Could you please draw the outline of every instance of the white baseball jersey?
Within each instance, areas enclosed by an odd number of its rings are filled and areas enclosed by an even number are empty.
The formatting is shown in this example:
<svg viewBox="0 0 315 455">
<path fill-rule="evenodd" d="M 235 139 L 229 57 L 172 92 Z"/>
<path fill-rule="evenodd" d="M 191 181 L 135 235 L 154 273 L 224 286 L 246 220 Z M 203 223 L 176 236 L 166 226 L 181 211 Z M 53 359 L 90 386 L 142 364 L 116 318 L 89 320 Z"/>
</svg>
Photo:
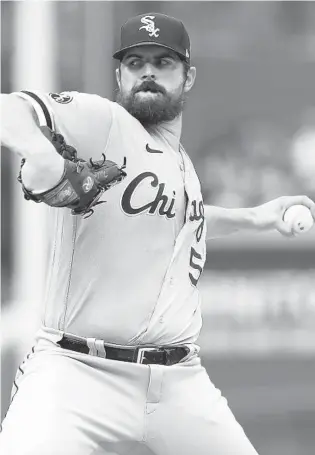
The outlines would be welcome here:
<svg viewBox="0 0 315 455">
<path fill-rule="evenodd" d="M 111 160 L 122 166 L 125 156 L 127 177 L 120 183 L 103 194 L 102 199 L 107 202 L 96 207 L 93 215 L 86 219 L 71 214 L 69 209 L 50 208 L 52 243 L 49 262 L 43 317 L 44 326 L 82 336 L 102 339 L 107 342 L 127 345 L 148 344 L 166 345 L 196 342 L 201 328 L 200 300 L 197 286 L 206 258 L 206 229 L 200 184 L 191 161 L 179 143 L 179 139 L 168 124 L 146 129 L 120 105 L 99 96 L 74 92 L 64 92 L 60 94 L 46 94 L 35 92 L 22 92 L 18 95 L 30 100 L 42 125 L 47 125 L 64 136 L 67 143 L 75 147 L 79 157 L 86 159 L 101 159 L 102 152 Z"/>
<path fill-rule="evenodd" d="M 205 224 L 200 185 L 192 164 L 185 152 L 179 150 L 178 121 L 147 130 L 121 106 L 97 96 L 76 93 L 46 94 L 21 94 L 31 100 L 42 124 L 46 124 L 64 135 L 68 144 L 75 146 L 80 157 L 98 159 L 102 153 L 119 165 L 127 158 L 127 178 L 102 195 L 107 202 L 95 207 L 95 213 L 86 219 L 71 215 L 70 209 L 50 208 L 51 228 L 53 237 L 42 329 L 38 332 L 36 344 L 19 368 L 14 382 L 12 399 L 0 437 L 0 451 L 5 454 L 88 455 L 135 452 L 169 455 L 174 454 L 258 455 L 229 409 L 226 400 L 211 382 L 194 346 L 189 356 L 173 366 L 136 364 L 118 361 L 61 348 L 57 344 L 65 332 L 89 338 L 97 338 L 109 343 L 126 345 L 147 344 L 166 345 L 196 342 L 201 326 L 200 305 L 197 285 L 205 259 Z"/>
</svg>

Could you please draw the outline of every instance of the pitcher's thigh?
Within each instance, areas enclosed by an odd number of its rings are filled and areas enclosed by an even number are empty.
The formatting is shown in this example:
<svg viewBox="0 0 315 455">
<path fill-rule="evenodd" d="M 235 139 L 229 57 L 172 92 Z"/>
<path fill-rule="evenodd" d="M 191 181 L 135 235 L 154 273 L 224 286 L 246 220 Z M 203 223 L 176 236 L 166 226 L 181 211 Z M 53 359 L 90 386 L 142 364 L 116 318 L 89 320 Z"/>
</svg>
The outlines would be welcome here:
<svg viewBox="0 0 315 455">
<path fill-rule="evenodd" d="M 59 406 L 54 406 L 51 400 L 46 400 L 39 394 L 33 393 L 33 387 L 28 387 L 26 382 L 21 385 L 20 389 L 13 400 L 5 418 L 2 424 L 2 431 L 0 434 L 0 451 L 1 455 L 88 455 L 92 452 L 93 448 L 90 444 L 90 440 L 86 438 L 82 430 L 67 412 Z"/>
<path fill-rule="evenodd" d="M 225 398 L 221 397 L 216 410 L 214 413 L 209 410 L 209 415 L 205 416 L 197 415 L 181 407 L 163 406 L 162 403 L 148 416 L 148 437 L 147 442 L 149 446 L 153 451 L 155 455 L 171 455 L 175 454 L 188 455 L 194 454 L 203 455 L 259 455 L 247 437 L 244 431 L 233 415 L 227 404 Z"/>
<path fill-rule="evenodd" d="M 94 447 L 93 447 L 90 436 L 84 429 L 84 417 L 80 411 L 82 407 L 78 401 L 82 395 L 70 391 L 75 389 L 75 383 L 68 359 L 57 356 L 44 357 L 40 355 L 31 357 L 18 371 L 13 392 L 12 402 L 2 423 L 2 431 L 0 435 L 0 455 L 90 455 Z M 74 383 L 70 389 L 68 383 Z"/>
</svg>

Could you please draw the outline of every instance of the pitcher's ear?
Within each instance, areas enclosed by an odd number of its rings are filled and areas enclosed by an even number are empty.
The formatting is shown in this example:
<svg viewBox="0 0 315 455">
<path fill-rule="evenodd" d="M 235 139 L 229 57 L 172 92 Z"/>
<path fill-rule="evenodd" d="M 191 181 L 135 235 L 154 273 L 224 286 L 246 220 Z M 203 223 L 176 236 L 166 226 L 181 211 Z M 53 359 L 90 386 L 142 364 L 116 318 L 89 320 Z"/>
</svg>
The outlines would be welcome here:
<svg viewBox="0 0 315 455">
<path fill-rule="evenodd" d="M 116 81 L 118 85 L 119 89 L 121 85 L 121 76 L 120 65 L 115 71 Z"/>
<path fill-rule="evenodd" d="M 196 76 L 196 68 L 194 67 L 190 67 L 187 72 L 186 81 L 185 80 L 184 91 L 186 92 L 190 91 L 193 86 L 195 82 Z"/>
</svg>

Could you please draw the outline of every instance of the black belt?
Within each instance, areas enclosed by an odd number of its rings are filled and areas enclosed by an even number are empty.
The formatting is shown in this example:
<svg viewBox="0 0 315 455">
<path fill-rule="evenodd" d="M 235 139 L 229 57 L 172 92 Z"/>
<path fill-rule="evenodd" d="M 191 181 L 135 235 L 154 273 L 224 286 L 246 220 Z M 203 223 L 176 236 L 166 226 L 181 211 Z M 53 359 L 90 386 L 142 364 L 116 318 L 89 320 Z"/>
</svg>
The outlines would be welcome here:
<svg viewBox="0 0 315 455">
<path fill-rule="evenodd" d="M 114 347 L 107 344 L 100 340 L 85 338 L 64 334 L 62 339 L 57 344 L 62 348 L 87 354 L 92 354 L 112 360 L 116 360 L 135 363 L 148 364 L 172 365 L 179 362 L 190 353 L 190 349 L 186 346 L 171 346 L 163 347 L 157 346 L 153 347 L 151 346 L 123 347 Z"/>
</svg>

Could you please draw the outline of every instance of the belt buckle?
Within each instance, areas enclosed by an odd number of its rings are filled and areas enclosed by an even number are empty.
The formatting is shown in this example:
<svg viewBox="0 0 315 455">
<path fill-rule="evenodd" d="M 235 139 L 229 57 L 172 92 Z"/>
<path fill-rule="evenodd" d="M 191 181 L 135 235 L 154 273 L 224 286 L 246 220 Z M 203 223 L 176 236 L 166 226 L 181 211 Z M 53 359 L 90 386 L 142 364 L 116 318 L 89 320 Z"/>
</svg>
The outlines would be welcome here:
<svg viewBox="0 0 315 455">
<path fill-rule="evenodd" d="M 137 363 L 138 363 L 142 364 L 144 357 L 146 351 L 156 351 L 159 349 L 154 347 L 150 348 L 148 347 L 146 348 L 138 348 L 137 359 Z"/>
</svg>

